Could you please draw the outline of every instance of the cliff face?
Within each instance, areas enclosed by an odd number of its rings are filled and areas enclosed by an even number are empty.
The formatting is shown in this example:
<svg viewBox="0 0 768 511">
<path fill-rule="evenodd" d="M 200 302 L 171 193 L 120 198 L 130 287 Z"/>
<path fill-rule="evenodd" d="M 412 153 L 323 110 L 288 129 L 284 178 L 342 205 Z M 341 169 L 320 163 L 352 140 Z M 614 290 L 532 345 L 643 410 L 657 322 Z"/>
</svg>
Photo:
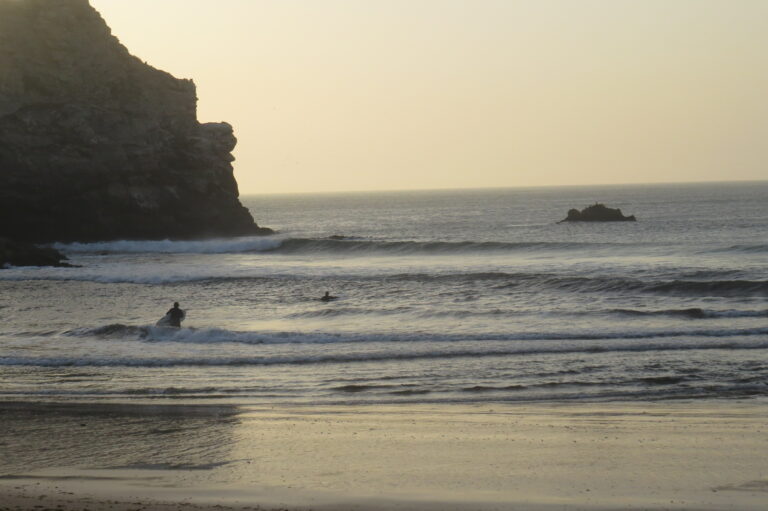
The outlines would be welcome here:
<svg viewBox="0 0 768 511">
<path fill-rule="evenodd" d="M 196 118 L 196 90 L 191 80 L 181 80 L 141 62 L 119 43 L 98 13 L 84 0 L 0 0 L 0 236 L 33 241 L 103 240 L 108 239 L 220 236 L 270 233 L 256 225 L 247 209 L 240 204 L 230 154 L 237 142 L 228 123 L 199 124 Z"/>
</svg>

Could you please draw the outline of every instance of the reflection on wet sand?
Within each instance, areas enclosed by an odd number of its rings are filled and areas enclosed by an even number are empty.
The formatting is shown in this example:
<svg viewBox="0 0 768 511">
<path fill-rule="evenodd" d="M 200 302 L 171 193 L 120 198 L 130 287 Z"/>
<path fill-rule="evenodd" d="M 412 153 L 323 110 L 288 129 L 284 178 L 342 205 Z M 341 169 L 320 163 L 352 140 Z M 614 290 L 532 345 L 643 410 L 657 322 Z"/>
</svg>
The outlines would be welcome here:
<svg viewBox="0 0 768 511">
<path fill-rule="evenodd" d="M 76 467 L 84 469 L 154 469 L 203 470 L 230 463 L 235 429 L 239 421 L 237 406 L 154 406 L 123 404 L 45 404 L 5 403 L 0 405 L 2 420 L 0 438 L 3 454 L 0 464 L 0 475 L 7 478 L 58 467 Z"/>
</svg>

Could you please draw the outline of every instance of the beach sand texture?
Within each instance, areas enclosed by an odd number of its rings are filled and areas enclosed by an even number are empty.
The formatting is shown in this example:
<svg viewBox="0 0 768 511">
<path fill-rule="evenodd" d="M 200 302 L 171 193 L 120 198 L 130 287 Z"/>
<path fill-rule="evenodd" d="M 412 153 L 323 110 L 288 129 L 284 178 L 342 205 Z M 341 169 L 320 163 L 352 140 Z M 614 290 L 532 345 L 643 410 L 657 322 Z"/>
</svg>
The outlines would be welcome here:
<svg viewBox="0 0 768 511">
<path fill-rule="evenodd" d="M 692 403 L 669 404 L 511 405 L 422 405 L 335 407 L 251 408 L 222 406 L 78 405 L 4 404 L 0 444 L 5 454 L 0 465 L 0 509 L 128 510 L 149 509 L 213 509 L 216 505 L 236 508 L 366 510 L 391 509 L 715 509 L 764 510 L 768 502 L 768 406 L 754 402 Z"/>
</svg>

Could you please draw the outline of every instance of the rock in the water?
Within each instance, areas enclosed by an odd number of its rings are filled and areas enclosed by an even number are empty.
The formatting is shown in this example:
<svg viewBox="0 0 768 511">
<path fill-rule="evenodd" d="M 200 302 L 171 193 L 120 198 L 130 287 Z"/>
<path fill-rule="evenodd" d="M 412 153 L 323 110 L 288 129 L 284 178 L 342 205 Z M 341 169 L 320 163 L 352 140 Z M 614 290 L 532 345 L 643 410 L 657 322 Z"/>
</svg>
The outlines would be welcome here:
<svg viewBox="0 0 768 511">
<path fill-rule="evenodd" d="M 43 247 L 39 247 L 29 243 L 14 241 L 4 238 L 0 238 L 0 270 L 9 266 L 50 266 L 67 267 L 72 266 L 64 261 L 68 258 L 53 248 Z"/>
<path fill-rule="evenodd" d="M 129 54 L 87 0 L 0 0 L 0 236 L 29 241 L 79 241 L 127 238 L 181 238 L 272 233 L 269 229 L 259 228 L 246 208 L 241 205 L 231 163 L 236 140 L 228 123 L 198 123 L 196 116 L 196 88 L 192 81 L 174 78 Z"/>
<path fill-rule="evenodd" d="M 557 223 L 580 221 L 596 221 L 600 222 L 615 221 L 636 221 L 635 215 L 624 216 L 620 209 L 609 208 L 599 202 L 580 210 L 574 209 L 569 210 L 566 218 Z"/>
</svg>

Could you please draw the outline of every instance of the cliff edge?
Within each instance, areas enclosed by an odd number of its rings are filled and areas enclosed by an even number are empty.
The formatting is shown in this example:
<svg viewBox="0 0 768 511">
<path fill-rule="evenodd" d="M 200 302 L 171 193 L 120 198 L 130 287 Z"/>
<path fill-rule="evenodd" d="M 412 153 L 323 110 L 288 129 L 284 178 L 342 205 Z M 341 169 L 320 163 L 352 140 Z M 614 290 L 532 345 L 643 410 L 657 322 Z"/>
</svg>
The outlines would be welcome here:
<svg viewBox="0 0 768 511">
<path fill-rule="evenodd" d="M 87 0 L 0 0 L 0 236 L 35 242 L 173 238 L 267 234 L 273 231 L 258 227 L 246 208 L 241 205 L 231 163 L 236 140 L 228 123 L 198 123 L 196 116 L 196 90 L 192 80 L 182 80 L 149 66 L 128 52 Z"/>
</svg>

